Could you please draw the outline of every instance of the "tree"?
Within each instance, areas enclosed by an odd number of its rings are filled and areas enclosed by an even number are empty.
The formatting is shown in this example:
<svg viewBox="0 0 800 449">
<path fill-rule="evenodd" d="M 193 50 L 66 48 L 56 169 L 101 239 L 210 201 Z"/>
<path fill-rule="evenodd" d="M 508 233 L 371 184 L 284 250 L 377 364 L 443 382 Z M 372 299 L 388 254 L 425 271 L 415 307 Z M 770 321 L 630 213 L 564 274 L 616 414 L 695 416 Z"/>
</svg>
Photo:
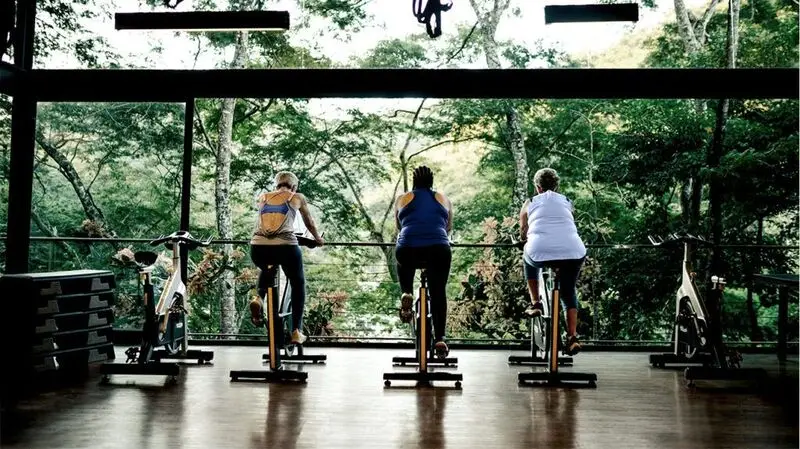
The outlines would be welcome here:
<svg viewBox="0 0 800 449">
<path fill-rule="evenodd" d="M 515 205 L 522 204 L 529 194 L 529 173 L 525 148 L 525 144 L 520 117 L 514 104 L 508 103 L 503 105 L 505 110 L 505 143 L 513 158 L 514 164 L 514 180 L 509 213 L 513 213 Z M 501 69 L 500 48 L 496 39 L 496 32 L 502 16 L 508 8 L 511 0 L 495 0 L 490 8 L 486 9 L 481 8 L 476 0 L 470 0 L 471 5 L 479 19 L 478 31 L 487 66 L 492 69 Z"/>
</svg>

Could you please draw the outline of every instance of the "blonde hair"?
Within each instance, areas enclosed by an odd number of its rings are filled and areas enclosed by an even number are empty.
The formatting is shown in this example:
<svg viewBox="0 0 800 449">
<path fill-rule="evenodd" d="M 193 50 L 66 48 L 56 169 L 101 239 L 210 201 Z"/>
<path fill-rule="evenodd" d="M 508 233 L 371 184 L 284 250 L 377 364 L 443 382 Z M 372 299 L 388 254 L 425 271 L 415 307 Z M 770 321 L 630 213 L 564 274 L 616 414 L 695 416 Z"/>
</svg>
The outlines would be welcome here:
<svg viewBox="0 0 800 449">
<path fill-rule="evenodd" d="M 285 171 L 280 171 L 275 176 L 275 182 L 276 188 L 280 188 L 282 184 L 287 186 L 292 189 L 297 188 L 299 184 L 299 180 L 296 175 L 291 172 Z"/>
<path fill-rule="evenodd" d="M 557 191 L 559 184 L 559 178 L 557 172 L 551 168 L 542 168 L 535 173 L 534 178 L 534 182 L 535 186 L 539 188 L 543 191 Z"/>
</svg>

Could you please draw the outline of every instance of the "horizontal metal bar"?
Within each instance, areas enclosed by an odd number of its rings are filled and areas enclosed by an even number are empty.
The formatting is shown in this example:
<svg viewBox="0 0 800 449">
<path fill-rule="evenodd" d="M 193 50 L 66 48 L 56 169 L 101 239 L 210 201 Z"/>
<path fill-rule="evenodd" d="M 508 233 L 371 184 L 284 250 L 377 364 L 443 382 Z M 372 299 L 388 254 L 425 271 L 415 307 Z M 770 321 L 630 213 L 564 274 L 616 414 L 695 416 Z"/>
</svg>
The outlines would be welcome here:
<svg viewBox="0 0 800 449">
<path fill-rule="evenodd" d="M 290 26 L 290 15 L 288 11 L 170 11 L 166 12 L 141 12 L 115 13 L 115 30 L 189 30 L 205 31 L 260 30 L 288 30 Z"/>
<path fill-rule="evenodd" d="M 25 75 L 26 86 L 38 102 L 183 102 L 187 98 L 482 98 L 539 98 L 636 99 L 797 98 L 800 94 L 798 83 L 799 70 L 794 68 L 749 69 L 685 68 L 609 69 L 583 68 L 545 69 L 254 69 L 232 70 L 152 70 L 148 69 L 100 70 L 32 70 Z"/>
<path fill-rule="evenodd" d="M 589 22 L 611 22 L 624 21 L 637 22 L 639 19 L 639 8 L 637 3 L 607 3 L 605 4 L 556 5 L 547 5 L 544 9 L 545 24 L 560 23 Z"/>
<path fill-rule="evenodd" d="M 109 238 L 75 237 L 30 236 L 31 241 L 41 241 L 87 243 L 148 243 L 154 238 Z M 721 244 L 720 249 L 755 249 L 778 250 L 800 250 L 799 246 L 785 245 L 758 245 L 736 244 Z M 659 247 L 648 244 L 585 244 L 588 249 L 642 249 L 646 248 L 659 249 L 672 249 L 668 247 Z M 340 247 L 392 247 L 397 244 L 393 242 L 380 243 L 374 242 L 326 242 L 325 246 Z M 515 244 L 460 243 L 453 243 L 451 247 L 476 248 L 517 248 Z M 243 239 L 211 239 L 210 244 L 225 244 L 248 245 L 250 240 Z M 0 239 L 5 239 L 6 235 L 0 235 Z"/>
</svg>

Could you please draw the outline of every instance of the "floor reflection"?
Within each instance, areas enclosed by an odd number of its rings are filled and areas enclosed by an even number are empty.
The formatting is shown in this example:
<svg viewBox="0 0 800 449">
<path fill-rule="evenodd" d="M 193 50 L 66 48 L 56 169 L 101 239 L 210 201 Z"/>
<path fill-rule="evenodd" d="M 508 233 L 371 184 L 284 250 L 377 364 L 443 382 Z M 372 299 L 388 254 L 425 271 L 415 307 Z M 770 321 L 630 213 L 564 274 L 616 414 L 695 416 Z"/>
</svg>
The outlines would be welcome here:
<svg viewBox="0 0 800 449">
<path fill-rule="evenodd" d="M 576 410 L 580 401 L 581 391 L 568 388 L 564 389 L 552 388 L 537 390 L 531 394 L 530 411 L 529 444 L 535 447 L 556 447 L 570 449 L 577 447 L 575 431 L 578 427 Z"/>
<path fill-rule="evenodd" d="M 452 393 L 445 389 L 433 388 L 417 389 L 416 406 L 416 411 L 417 431 L 420 447 L 445 447 L 446 445 L 444 430 L 444 421 L 446 418 L 445 412 L 447 400 L 447 395 Z"/>
<path fill-rule="evenodd" d="M 305 384 L 276 384 L 267 384 L 268 392 L 265 423 L 260 432 L 254 432 L 251 442 L 251 448 L 268 449 L 266 448 L 296 449 L 304 422 L 303 413 L 305 406 Z"/>
</svg>

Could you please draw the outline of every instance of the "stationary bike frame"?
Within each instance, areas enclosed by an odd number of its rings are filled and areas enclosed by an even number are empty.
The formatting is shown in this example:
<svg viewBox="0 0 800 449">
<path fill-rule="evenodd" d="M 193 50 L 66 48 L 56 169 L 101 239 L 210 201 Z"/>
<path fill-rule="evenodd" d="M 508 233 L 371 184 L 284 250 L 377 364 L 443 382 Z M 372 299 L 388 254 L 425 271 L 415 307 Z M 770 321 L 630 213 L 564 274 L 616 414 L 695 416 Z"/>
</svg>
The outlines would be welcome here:
<svg viewBox="0 0 800 449">
<path fill-rule="evenodd" d="M 264 302 L 266 310 L 266 323 L 269 352 L 263 356 L 268 362 L 269 369 L 265 371 L 241 370 L 230 370 L 230 378 L 234 381 L 241 379 L 260 379 L 278 382 L 294 381 L 307 382 L 308 372 L 286 369 L 281 356 L 281 349 L 285 346 L 284 325 L 285 312 L 281 312 L 280 296 L 278 292 L 280 283 L 278 273 L 280 265 L 267 265 L 266 270 L 268 279 Z M 313 248 L 317 246 L 316 242 L 301 235 L 297 235 L 299 245 Z M 292 312 L 288 312 L 289 317 Z"/>
<path fill-rule="evenodd" d="M 416 312 L 414 322 L 415 326 L 416 346 L 417 361 L 419 365 L 419 371 L 426 372 L 428 368 L 427 362 L 430 351 L 430 344 L 432 328 L 430 309 L 430 301 L 427 294 L 427 278 L 426 269 L 420 269 L 420 281 L 419 294 L 416 304 Z"/>
<path fill-rule="evenodd" d="M 663 367 L 674 364 L 685 365 L 698 364 L 707 365 L 713 363 L 712 353 L 715 351 L 712 343 L 709 339 L 710 332 L 709 313 L 706 302 L 702 297 L 695 281 L 696 276 L 692 269 L 691 259 L 694 248 L 693 241 L 698 244 L 707 243 L 703 239 L 689 235 L 672 234 L 665 239 L 661 238 L 648 237 L 653 246 L 660 246 L 682 243 L 684 255 L 681 264 L 681 276 L 677 290 L 674 297 L 675 301 L 673 333 L 672 332 L 673 348 L 672 353 L 650 354 L 650 364 L 655 367 Z"/>
<path fill-rule="evenodd" d="M 104 375 L 103 382 L 108 382 L 108 375 L 117 374 L 142 375 L 167 375 L 169 382 L 175 381 L 179 371 L 178 365 L 173 363 L 161 363 L 162 359 L 190 359 L 197 360 L 199 364 L 211 361 L 214 355 L 213 351 L 188 350 L 188 340 L 187 317 L 189 304 L 186 286 L 182 274 L 181 252 L 184 244 L 187 250 L 203 246 L 208 246 L 209 242 L 201 242 L 195 239 L 186 231 L 177 231 L 171 235 L 150 241 L 151 246 L 165 245 L 173 251 L 173 270 L 166 281 L 156 304 L 152 279 L 153 265 L 157 258 L 156 253 L 147 251 L 136 252 L 135 257 L 139 278 L 142 283 L 142 299 L 145 310 L 145 320 L 142 331 L 142 340 L 140 346 L 129 348 L 126 352 L 128 359 L 125 364 L 110 363 L 101 365 L 101 371 Z M 171 316 L 175 313 L 180 314 L 180 321 L 174 320 L 174 327 L 170 326 Z"/>
<path fill-rule="evenodd" d="M 416 301 L 414 317 L 412 323 L 415 339 L 416 358 L 417 370 L 413 373 L 383 373 L 384 385 L 390 388 L 392 380 L 416 380 L 418 386 L 429 386 L 431 381 L 455 381 L 455 388 L 460 388 L 463 375 L 459 373 L 433 372 L 428 370 L 428 359 L 431 355 L 431 344 L 433 327 L 430 309 L 430 299 L 428 293 L 426 268 L 420 268 L 420 280 L 419 295 Z"/>
<path fill-rule="evenodd" d="M 280 352 L 279 348 L 283 347 L 283 319 L 274 319 L 280 315 L 278 313 L 279 307 L 277 303 L 277 291 L 279 287 L 278 270 L 280 266 L 274 265 L 268 265 L 266 271 L 269 277 L 267 291 L 264 300 L 266 307 L 269 354 L 269 366 L 272 371 L 278 370 L 282 365 Z M 278 321 L 281 325 L 278 330 Z"/>
<path fill-rule="evenodd" d="M 552 271 L 553 275 L 552 279 L 553 287 L 550 297 L 550 307 L 551 313 L 548 348 L 548 367 L 547 371 L 529 372 L 518 373 L 518 383 L 523 384 L 530 382 L 537 383 L 543 383 L 549 386 L 564 386 L 574 383 L 586 383 L 590 387 L 595 388 L 597 377 L 595 373 L 563 372 L 559 372 L 559 364 L 558 349 L 560 341 L 560 290 L 561 286 L 560 277 L 560 271 L 558 267 L 548 268 Z"/>
<path fill-rule="evenodd" d="M 252 380 L 259 379 L 269 382 L 282 382 L 297 381 L 305 383 L 309 373 L 302 371 L 287 369 L 284 364 L 281 355 L 281 349 L 284 343 L 283 319 L 281 319 L 279 309 L 279 296 L 277 292 L 279 286 L 278 271 L 279 265 L 268 265 L 266 271 L 270 277 L 264 298 L 264 303 L 266 310 L 266 321 L 268 346 L 269 352 L 263 356 L 268 362 L 268 370 L 230 370 L 230 377 L 233 382 L 242 379 Z"/>
<path fill-rule="evenodd" d="M 152 349 L 162 346 L 166 349 L 154 351 L 151 356 L 156 360 L 167 359 L 197 359 L 200 364 L 209 361 L 213 358 L 213 352 L 188 350 L 188 333 L 187 316 L 190 311 L 188 293 L 182 273 L 182 252 L 199 247 L 208 246 L 209 242 L 201 242 L 196 240 L 187 231 L 179 231 L 169 236 L 151 241 L 151 246 L 157 246 L 163 244 L 172 250 L 172 271 L 163 287 L 157 303 L 152 307 L 150 302 L 154 297 L 152 279 L 152 266 L 140 268 L 140 273 L 145 283 L 145 293 L 144 297 L 146 313 L 146 325 L 153 325 L 157 317 L 159 321 L 155 340 L 151 341 Z M 181 322 L 176 324 L 176 329 L 181 329 L 182 335 L 176 339 L 173 335 L 167 334 L 170 315 L 175 312 L 181 313 Z M 149 337 L 154 329 L 145 329 L 145 338 Z M 179 349 L 173 346 L 176 341 L 180 342 Z M 179 310 L 175 308 L 176 301 L 179 305 Z"/>
<path fill-rule="evenodd" d="M 287 278 L 281 294 L 280 306 L 277 310 L 282 323 L 282 327 L 284 331 L 284 338 L 290 334 L 293 326 L 291 296 L 291 285 Z M 296 363 L 313 363 L 311 364 L 324 363 L 327 359 L 327 355 L 321 354 L 305 354 L 303 345 L 283 344 L 284 354 L 283 359 Z M 262 355 L 263 360 L 268 362 L 270 357 L 269 352 Z M 278 274 L 278 285 L 280 285 L 280 279 Z"/>
<path fill-rule="evenodd" d="M 530 317 L 531 335 L 530 340 L 531 348 L 531 352 L 530 356 L 519 356 L 513 355 L 508 357 L 508 363 L 518 365 L 549 366 L 549 356 L 550 352 L 548 335 L 550 331 L 549 322 L 554 317 L 550 313 L 551 307 L 550 300 L 552 269 L 546 268 L 541 270 L 539 281 L 539 295 L 541 299 L 542 311 L 541 315 Z M 558 365 L 567 366 L 573 365 L 573 357 L 558 357 Z M 559 345 L 563 344 L 559 339 Z M 561 320 L 562 316 L 556 317 Z"/>
<path fill-rule="evenodd" d="M 684 259 L 682 265 L 681 284 L 676 294 L 676 307 L 674 334 L 675 343 L 673 353 L 650 354 L 650 364 L 655 367 L 664 367 L 668 364 L 677 364 L 686 365 L 684 376 L 688 386 L 693 387 L 696 380 L 763 380 L 766 376 L 766 371 L 760 368 L 741 368 L 742 356 L 736 351 L 729 351 L 722 339 L 721 321 L 723 294 L 725 279 L 713 274 L 710 279 L 712 288 L 708 292 L 704 300 L 701 298 L 690 269 L 690 241 L 714 246 L 702 238 L 686 234 L 672 234 L 666 239 L 657 240 L 650 235 L 649 239 L 654 246 L 660 246 L 668 242 L 673 243 L 681 242 L 684 246 Z M 693 331 L 687 328 L 685 334 L 686 352 L 681 347 L 681 336 L 680 322 L 691 321 L 685 325 L 694 327 Z M 704 366 L 688 366 L 700 364 Z M 695 336 L 698 341 L 692 341 Z"/>
<path fill-rule="evenodd" d="M 558 269 L 553 270 L 554 275 L 552 280 L 553 284 L 553 289 L 551 295 L 551 300 L 550 307 L 552 312 L 551 315 L 549 359 L 549 368 L 551 373 L 557 373 L 559 364 L 558 363 L 558 347 L 560 339 L 559 331 L 560 317 L 559 303 L 560 287 L 560 273 Z"/>
<path fill-rule="evenodd" d="M 171 244 L 173 253 L 172 260 L 173 270 L 165 284 L 154 310 L 155 316 L 163 316 L 160 321 L 159 332 L 159 344 L 163 339 L 163 335 L 166 330 L 171 310 L 177 299 L 181 297 L 181 307 L 189 307 L 188 300 L 186 293 L 186 287 L 181 275 L 180 243 L 175 241 Z M 185 332 L 181 342 L 180 352 L 185 353 L 187 349 L 187 337 Z M 186 330 L 186 312 L 182 316 L 182 322 L 179 326 Z M 149 269 L 152 273 L 152 265 Z"/>
<path fill-rule="evenodd" d="M 682 274 L 680 286 L 676 293 L 676 301 L 675 318 L 681 315 L 681 303 L 686 297 L 690 302 L 694 316 L 695 335 L 700 339 L 699 346 L 703 349 L 707 344 L 707 339 L 704 331 L 708 329 L 706 320 L 707 312 L 704 302 L 700 300 L 700 294 L 694 281 L 695 274 L 691 270 L 691 243 L 684 241 L 684 256 L 682 264 Z M 678 320 L 676 319 L 674 330 L 674 353 L 678 355 L 684 352 L 680 346 L 679 338 L 680 332 Z M 686 353 L 687 358 L 693 358 L 698 348 L 697 346 L 691 353 Z M 702 322 L 702 328 L 698 325 Z"/>
</svg>

